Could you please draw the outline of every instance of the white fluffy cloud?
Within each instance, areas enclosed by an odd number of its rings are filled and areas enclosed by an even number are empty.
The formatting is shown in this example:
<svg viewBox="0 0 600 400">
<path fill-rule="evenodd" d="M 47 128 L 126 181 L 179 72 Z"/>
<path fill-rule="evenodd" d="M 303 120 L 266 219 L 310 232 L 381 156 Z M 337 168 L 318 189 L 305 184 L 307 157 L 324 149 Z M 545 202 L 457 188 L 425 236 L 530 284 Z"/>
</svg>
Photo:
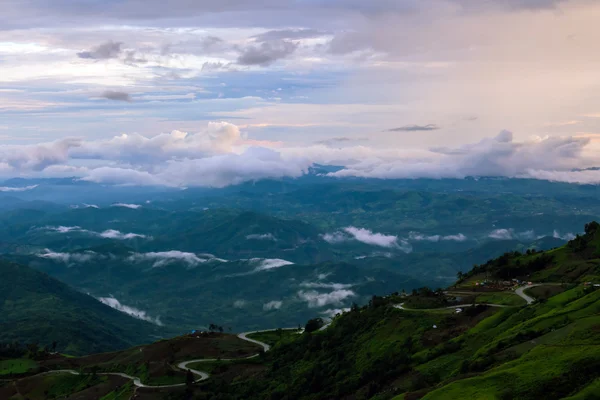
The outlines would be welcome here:
<svg viewBox="0 0 600 400">
<path fill-rule="evenodd" d="M 148 236 L 140 234 L 130 233 L 123 233 L 117 230 L 110 229 L 100 233 L 98 233 L 98 236 L 105 238 L 112 239 L 125 240 L 139 238 L 148 238 Z"/>
<path fill-rule="evenodd" d="M 294 263 L 285 260 L 279 259 L 264 259 L 257 258 L 249 260 L 252 265 L 256 265 L 255 270 L 256 272 L 261 271 L 269 270 L 279 268 L 284 266 L 293 265 Z"/>
<path fill-rule="evenodd" d="M 45 249 L 46 252 L 38 254 L 38 257 L 48 259 L 64 262 L 65 264 L 78 263 L 86 263 L 99 256 L 98 254 L 92 251 L 87 251 L 80 253 L 71 253 L 53 252 L 49 249 Z"/>
<path fill-rule="evenodd" d="M 331 244 L 336 244 L 345 242 L 349 240 L 349 237 L 343 233 L 338 231 L 339 232 L 327 233 L 322 235 L 323 240 L 324 240 Z"/>
<path fill-rule="evenodd" d="M 233 306 L 234 308 L 238 308 L 240 309 L 245 307 L 248 303 L 246 300 L 236 300 L 235 302 L 234 300 Z"/>
<path fill-rule="evenodd" d="M 134 209 L 138 209 L 142 207 L 141 205 L 136 204 L 118 203 L 117 203 L 112 205 L 114 207 L 120 207 Z"/>
<path fill-rule="evenodd" d="M 6 172 L 13 171 L 17 172 L 26 171 L 41 171 L 50 166 L 57 164 L 64 164 L 68 162 L 70 158 L 70 150 L 79 147 L 83 142 L 79 139 L 67 138 L 52 142 L 33 145 L 4 145 L 0 146 L 0 165 Z"/>
<path fill-rule="evenodd" d="M 32 190 L 38 187 L 38 185 L 28 185 L 30 186 L 20 187 L 0 187 L 0 192 L 21 192 L 25 191 Z"/>
<path fill-rule="evenodd" d="M 246 239 L 251 240 L 264 240 L 277 241 L 276 237 L 273 234 L 269 233 L 267 234 L 251 234 L 246 236 Z"/>
<path fill-rule="evenodd" d="M 351 284 L 333 283 L 332 283 L 310 282 L 304 282 L 300 284 L 300 286 L 306 288 L 324 288 L 337 290 L 348 289 L 356 285 Z"/>
<path fill-rule="evenodd" d="M 149 137 L 138 134 L 125 134 L 106 140 L 63 139 L 53 142 L 22 146 L 0 146 L 0 173 L 6 176 L 18 175 L 41 176 L 79 176 L 84 180 L 101 183 L 125 185 L 207 186 L 219 187 L 268 178 L 299 177 L 306 173 L 313 163 L 344 165 L 342 170 L 328 174 L 333 177 L 361 177 L 391 179 L 404 178 L 463 178 L 467 176 L 500 176 L 529 178 L 578 183 L 600 183 L 600 170 L 580 170 L 600 163 L 600 155 L 591 136 L 565 137 L 535 137 L 526 141 L 515 141 L 511 132 L 504 131 L 494 137 L 455 147 L 443 147 L 416 150 L 359 146 L 333 147 L 324 145 L 301 147 L 286 147 L 282 143 L 250 141 L 238 126 L 225 122 L 211 122 L 199 133 L 172 132 Z M 347 231 L 351 236 L 373 241 L 366 232 Z M 330 242 L 343 241 L 343 236 L 334 233 L 324 236 Z M 33 189 L 4 187 L 0 191 L 16 191 Z M 377 237 L 377 243 L 385 243 L 385 237 Z"/>
<path fill-rule="evenodd" d="M 461 233 L 453 235 L 425 235 L 415 232 L 410 232 L 409 236 L 409 240 L 416 241 L 427 241 L 431 242 L 448 241 L 464 242 L 468 239 L 465 235 Z"/>
<path fill-rule="evenodd" d="M 170 133 L 165 133 L 152 137 L 148 137 L 138 134 L 123 134 L 108 140 L 84 142 L 70 152 L 71 158 L 117 160 L 135 165 L 155 164 L 159 161 L 194 159 L 219 154 L 231 153 L 241 139 L 241 134 L 239 129 L 236 125 L 225 122 L 210 122 L 205 130 L 197 133 L 188 133 L 175 130 Z"/>
<path fill-rule="evenodd" d="M 303 175 L 312 163 L 306 159 L 283 159 L 280 153 L 266 148 L 252 147 L 239 154 L 228 154 L 199 159 L 170 162 L 165 170 L 158 175 L 164 182 L 174 182 L 179 186 L 187 185 L 219 187 L 242 183 L 248 181 L 270 178 L 297 177 Z"/>
<path fill-rule="evenodd" d="M 587 182 L 600 182 L 600 173 L 588 171 L 584 174 L 571 170 L 580 167 L 593 166 L 600 158 L 584 154 L 584 150 L 590 143 L 590 139 L 585 137 L 558 137 L 534 138 L 525 142 L 514 141 L 512 132 L 504 131 L 495 137 L 487 138 L 475 143 L 452 148 L 433 148 L 416 158 L 407 157 L 397 158 L 390 157 L 384 153 L 382 157 L 377 156 L 366 158 L 340 171 L 329 174 L 330 176 L 343 177 L 355 176 L 390 179 L 413 178 L 463 178 L 467 176 L 496 176 L 519 177 L 576 182 L 578 177 Z"/>
<path fill-rule="evenodd" d="M 398 242 L 398 237 L 393 235 L 387 235 L 379 233 L 375 233 L 370 230 L 362 228 L 348 227 L 343 230 L 348 233 L 352 236 L 358 241 L 368 244 L 376 246 L 391 248 L 395 247 L 399 247 Z"/>
<path fill-rule="evenodd" d="M 553 233 L 553 237 L 559 239 L 565 240 L 568 241 L 573 240 L 576 236 L 572 233 L 560 234 L 558 230 L 554 230 Z"/>
<path fill-rule="evenodd" d="M 402 247 L 399 242 L 398 236 L 392 235 L 387 235 L 379 233 L 375 233 L 367 229 L 350 226 L 345 228 L 341 231 L 325 234 L 321 237 L 326 241 L 333 244 L 340 243 L 351 240 L 355 240 L 370 245 L 388 248 L 396 248 L 403 249 L 404 243 Z"/>
<path fill-rule="evenodd" d="M 58 226 L 56 227 L 49 226 L 42 228 L 44 229 L 60 233 L 67 233 L 77 231 L 81 231 L 90 232 L 86 230 L 85 230 L 78 226 Z"/>
<path fill-rule="evenodd" d="M 490 238 L 500 240 L 510 240 L 514 238 L 514 231 L 511 229 L 496 229 L 491 232 L 488 236 Z"/>
<path fill-rule="evenodd" d="M 314 290 L 310 291 L 298 291 L 298 297 L 302 300 L 307 302 L 309 307 L 312 308 L 322 307 L 328 305 L 339 305 L 349 298 L 353 297 L 356 295 L 353 291 L 345 289 L 341 289 L 326 293 L 320 293 Z"/>
<path fill-rule="evenodd" d="M 222 187 L 254 180 L 270 178 L 297 177 L 303 175 L 312 163 L 306 159 L 283 159 L 280 153 L 270 149 L 253 147 L 247 149 L 240 154 L 230 153 L 201 158 L 175 160 L 171 160 L 153 167 L 151 171 L 120 167 L 103 167 L 92 170 L 82 179 L 99 183 L 149 185 Z"/>
<path fill-rule="evenodd" d="M 507 229 L 496 229 L 489 233 L 488 237 L 493 239 L 500 240 L 533 240 L 538 239 L 544 237 L 544 235 L 537 235 L 534 230 L 523 231 L 521 232 L 516 232 L 513 228 Z"/>
<path fill-rule="evenodd" d="M 41 229 L 48 230 L 59 233 L 68 233 L 77 232 L 99 237 L 110 239 L 125 240 L 133 239 L 137 238 L 146 239 L 153 239 L 147 235 L 132 233 L 123 233 L 117 230 L 112 229 L 106 230 L 102 232 L 97 232 L 85 229 L 78 226 L 60 226 L 56 227 L 48 226 Z"/>
<path fill-rule="evenodd" d="M 283 302 L 281 301 L 270 301 L 270 302 L 263 304 L 263 310 L 268 311 L 273 310 L 277 310 L 281 308 L 283 304 Z"/>
<path fill-rule="evenodd" d="M 82 205 L 77 205 L 77 204 L 69 206 L 74 209 L 85 208 L 92 208 L 97 209 L 101 208 L 97 205 L 93 204 L 85 204 L 85 203 Z"/>
<path fill-rule="evenodd" d="M 153 318 L 148 315 L 147 316 L 147 312 L 139 309 L 122 304 L 115 298 L 111 296 L 112 297 L 101 297 L 97 299 L 107 305 L 117 310 L 127 314 L 135 318 L 147 321 L 160 326 L 164 326 L 160 320 L 160 317 Z"/>
<path fill-rule="evenodd" d="M 174 262 L 181 262 L 186 264 L 190 267 L 194 267 L 200 264 L 215 260 L 222 261 L 209 254 L 204 254 L 198 255 L 194 253 L 178 251 L 179 250 L 170 250 L 172 251 L 160 252 L 136 253 L 128 257 L 128 260 L 132 262 L 153 261 L 153 268 L 163 267 Z"/>
<path fill-rule="evenodd" d="M 271 142 L 253 142 L 242 135 L 239 126 L 226 122 L 209 122 L 205 129 L 195 133 L 174 131 L 149 137 L 138 134 L 123 134 L 107 140 L 87 140 L 72 138 L 34 145 L 0 145 L 0 174 L 6 176 L 79 176 L 84 180 L 101 183 L 126 185 L 202 186 L 219 187 L 267 178 L 298 177 L 305 173 L 311 164 L 309 159 L 302 157 L 282 157 L 281 153 L 265 146 L 269 146 Z M 34 189 L 3 187 L 0 191 L 17 191 Z"/>
</svg>

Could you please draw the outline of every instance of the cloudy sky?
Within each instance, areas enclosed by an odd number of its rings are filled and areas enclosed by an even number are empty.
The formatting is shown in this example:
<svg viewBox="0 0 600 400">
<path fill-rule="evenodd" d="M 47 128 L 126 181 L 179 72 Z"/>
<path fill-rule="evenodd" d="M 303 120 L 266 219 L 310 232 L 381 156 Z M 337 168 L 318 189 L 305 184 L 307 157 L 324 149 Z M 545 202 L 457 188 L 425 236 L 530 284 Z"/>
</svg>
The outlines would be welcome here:
<svg viewBox="0 0 600 400">
<path fill-rule="evenodd" d="M 600 182 L 599 172 L 571 170 L 600 165 L 597 142 L 600 132 L 600 54 L 596 40 L 600 35 L 600 3 L 592 0 L 228 0 L 77 0 L 3 0 L 0 28 L 0 176 L 78 176 L 98 182 L 219 186 L 265 177 L 300 176 L 314 162 L 347 166 L 337 175 L 391 178 L 418 177 L 460 177 L 474 174 L 524 176 L 573 182 Z"/>
</svg>

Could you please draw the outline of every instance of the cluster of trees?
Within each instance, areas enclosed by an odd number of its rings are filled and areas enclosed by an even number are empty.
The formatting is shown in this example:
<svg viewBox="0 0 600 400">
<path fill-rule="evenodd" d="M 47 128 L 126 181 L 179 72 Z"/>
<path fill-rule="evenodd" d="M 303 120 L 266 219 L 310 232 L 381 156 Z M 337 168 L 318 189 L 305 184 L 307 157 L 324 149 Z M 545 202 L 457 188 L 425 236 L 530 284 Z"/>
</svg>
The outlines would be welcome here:
<svg viewBox="0 0 600 400">
<path fill-rule="evenodd" d="M 484 273 L 488 274 L 490 278 L 509 280 L 515 278 L 525 277 L 537 271 L 544 269 L 553 262 L 553 257 L 543 252 L 539 252 L 534 249 L 528 249 L 525 254 L 528 256 L 537 255 L 536 257 L 524 260 L 522 258 L 524 254 L 518 251 L 507 252 L 497 258 L 480 265 L 474 265 L 472 270 L 466 273 L 459 272 L 457 275 L 458 280 L 460 281 L 473 276 Z M 573 241 L 568 243 L 571 247 Z"/>
<path fill-rule="evenodd" d="M 514 261 L 516 262 L 498 266 L 495 275 L 501 279 L 511 279 L 529 275 L 530 274 L 541 270 L 550 265 L 553 261 L 553 255 L 542 253 L 536 257 L 525 262 L 523 262 L 519 259 Z"/>
<path fill-rule="evenodd" d="M 224 331 L 224 327 L 213 323 L 212 323 L 210 324 L 209 325 L 209 331 L 212 332 L 216 332 L 223 333 Z M 231 331 L 231 327 L 229 330 Z"/>
<path fill-rule="evenodd" d="M 9 343 L 0 343 L 0 358 L 18 358 L 24 356 L 27 352 L 27 348 L 18 342 L 13 342 Z"/>
<path fill-rule="evenodd" d="M 25 345 L 18 342 L 0 343 L 0 358 L 17 358 L 26 356 L 35 360 L 44 359 L 52 353 L 56 353 L 57 342 L 53 341 L 51 345 L 42 347 L 36 342 L 30 343 Z"/>
<path fill-rule="evenodd" d="M 269 369 L 258 379 L 248 380 L 239 385 L 228 384 L 212 378 L 205 386 L 211 393 L 219 393 L 218 398 L 229 399 L 283 399 L 310 398 L 315 400 L 351 397 L 358 399 L 371 398 L 382 391 L 399 376 L 411 371 L 411 355 L 422 349 L 418 341 L 412 340 L 411 331 L 406 331 L 407 339 L 402 343 L 382 343 L 382 347 L 375 346 L 364 354 L 362 344 L 366 337 L 373 334 L 374 327 L 386 319 L 388 314 L 397 314 L 393 308 L 385 306 L 387 299 L 383 297 L 373 297 L 367 306 L 360 308 L 355 305 L 350 312 L 344 313 L 331 328 L 317 334 L 298 335 L 297 340 L 280 342 L 273 351 L 265 353 L 263 359 L 269 365 Z M 313 332 L 323 325 L 323 321 L 319 317 L 307 322 L 306 332 Z"/>
<path fill-rule="evenodd" d="M 575 252 L 581 252 L 587 249 L 589 242 L 593 239 L 595 235 L 599 230 L 600 226 L 595 220 L 585 225 L 584 236 L 578 234 L 574 239 L 568 242 L 568 247 Z"/>
<path fill-rule="evenodd" d="M 439 288 L 435 290 L 432 289 L 428 287 L 420 287 L 422 288 L 414 289 L 412 291 L 412 296 L 433 297 L 439 297 L 444 295 L 443 290 L 444 289 Z"/>
<path fill-rule="evenodd" d="M 324 326 L 324 322 L 322 318 L 315 318 L 308 321 L 305 326 L 305 332 L 310 333 L 317 331 L 323 327 Z"/>
</svg>

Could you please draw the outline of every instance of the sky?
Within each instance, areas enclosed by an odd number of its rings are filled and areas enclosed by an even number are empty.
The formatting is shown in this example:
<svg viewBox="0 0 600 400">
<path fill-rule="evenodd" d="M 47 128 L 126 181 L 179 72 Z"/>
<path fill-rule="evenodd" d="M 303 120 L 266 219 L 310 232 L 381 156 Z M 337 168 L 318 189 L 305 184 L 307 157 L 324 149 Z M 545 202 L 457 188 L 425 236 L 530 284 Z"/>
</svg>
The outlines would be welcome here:
<svg viewBox="0 0 600 400">
<path fill-rule="evenodd" d="M 600 171 L 579 170 L 600 165 L 600 53 L 596 42 L 600 34 L 600 3 L 592 0 L 225 0 L 216 2 L 205 0 L 3 0 L 0 18 L 0 177 L 42 177 L 71 176 L 104 183 L 182 186 L 224 186 L 255 179 L 302 176 L 313 163 L 342 165 L 346 168 L 334 175 L 384 178 L 455 177 L 482 175 L 525 177 L 580 183 L 600 183 Z"/>
</svg>

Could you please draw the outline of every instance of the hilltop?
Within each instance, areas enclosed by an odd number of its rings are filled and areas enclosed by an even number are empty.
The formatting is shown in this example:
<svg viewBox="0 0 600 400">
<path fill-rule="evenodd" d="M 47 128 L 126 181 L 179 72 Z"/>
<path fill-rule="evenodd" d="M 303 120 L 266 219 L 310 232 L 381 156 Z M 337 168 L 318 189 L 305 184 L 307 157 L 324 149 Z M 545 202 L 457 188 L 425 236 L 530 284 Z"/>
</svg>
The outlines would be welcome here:
<svg viewBox="0 0 600 400">
<path fill-rule="evenodd" d="M 518 252 L 508 252 L 503 255 L 484 264 L 475 267 L 465 275 L 460 275 L 462 280 L 485 276 L 485 278 L 507 280 L 520 278 L 538 282 L 577 282 L 600 281 L 600 224 L 592 222 L 585 225 L 584 235 L 578 235 L 566 245 L 547 251 L 541 252 L 529 250 L 524 253 Z"/>
</svg>

